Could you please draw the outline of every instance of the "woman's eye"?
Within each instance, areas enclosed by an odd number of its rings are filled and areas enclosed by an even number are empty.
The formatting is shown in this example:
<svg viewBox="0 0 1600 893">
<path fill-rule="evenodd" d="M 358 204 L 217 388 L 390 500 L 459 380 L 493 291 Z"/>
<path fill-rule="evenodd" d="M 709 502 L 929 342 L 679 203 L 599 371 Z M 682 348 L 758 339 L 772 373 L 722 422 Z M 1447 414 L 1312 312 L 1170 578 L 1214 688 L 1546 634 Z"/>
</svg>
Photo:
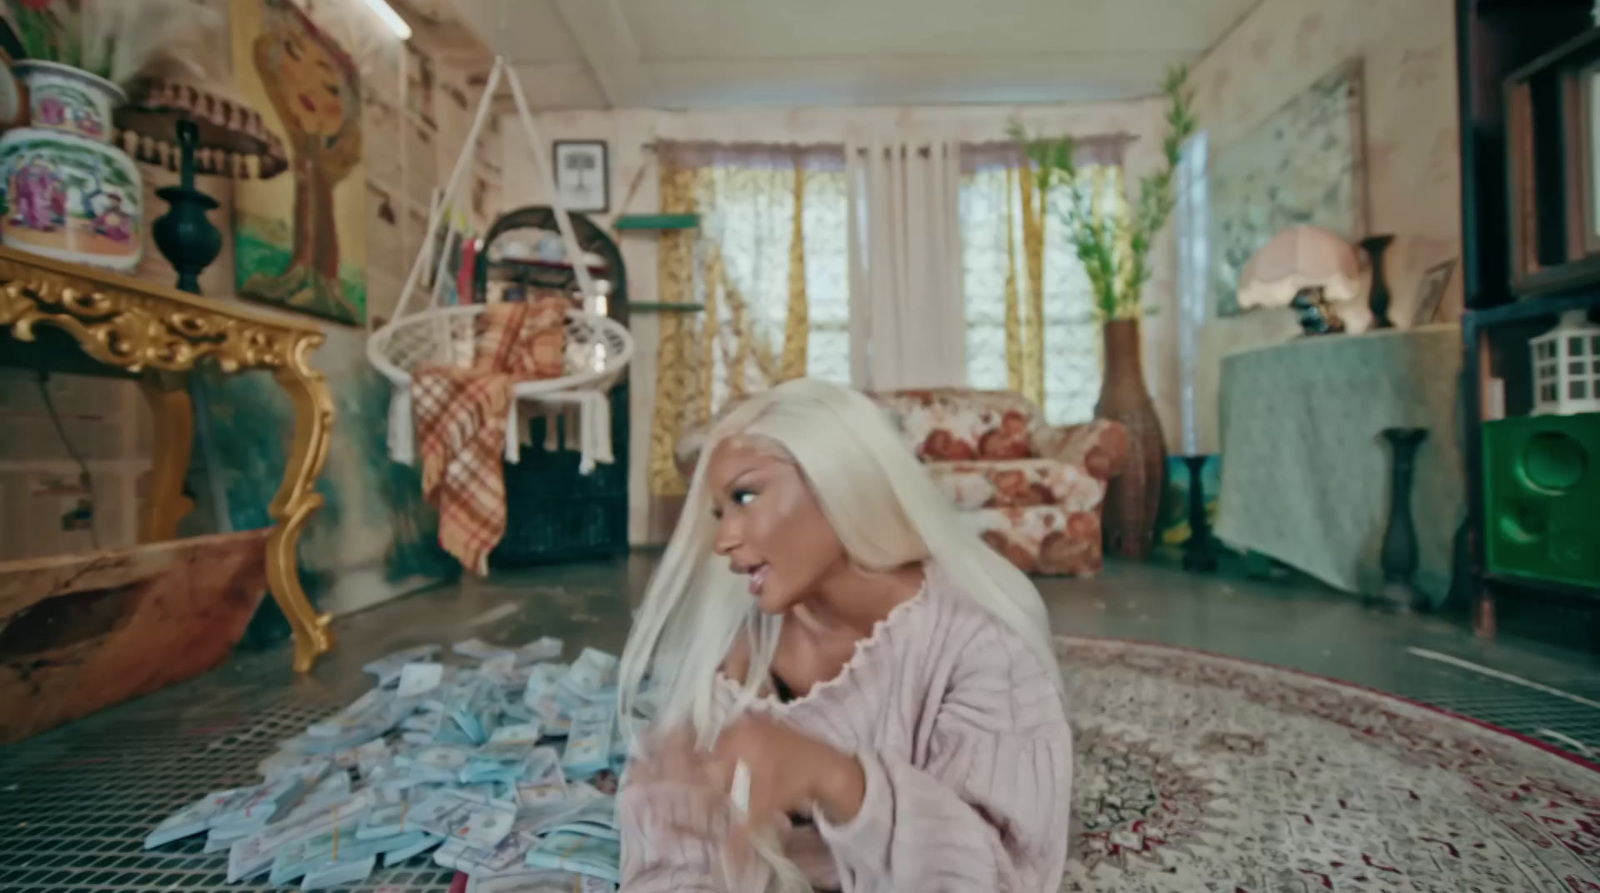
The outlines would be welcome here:
<svg viewBox="0 0 1600 893">
<path fill-rule="evenodd" d="M 756 495 L 753 491 L 747 490 L 736 490 L 731 495 L 731 500 L 735 505 L 745 506 L 754 501 Z"/>
</svg>

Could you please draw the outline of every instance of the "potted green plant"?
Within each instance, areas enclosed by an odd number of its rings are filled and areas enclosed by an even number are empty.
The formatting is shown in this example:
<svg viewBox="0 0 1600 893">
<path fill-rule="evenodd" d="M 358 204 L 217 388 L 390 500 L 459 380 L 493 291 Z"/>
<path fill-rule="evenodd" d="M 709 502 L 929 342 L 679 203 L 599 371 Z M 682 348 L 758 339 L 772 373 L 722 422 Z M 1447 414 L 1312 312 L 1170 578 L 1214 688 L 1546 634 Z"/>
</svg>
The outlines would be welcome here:
<svg viewBox="0 0 1600 893">
<path fill-rule="evenodd" d="M 13 67 L 28 92 L 28 126 L 7 131 L 0 139 L 0 170 L 5 194 L 0 216 L 0 243 L 47 256 L 124 271 L 138 267 L 144 242 L 143 187 L 139 171 L 127 154 L 113 144 L 112 111 L 128 99 L 124 87 L 157 58 L 166 58 L 194 32 L 214 29 L 221 17 L 193 0 L 5 0 L 5 16 L 27 55 Z"/>
<path fill-rule="evenodd" d="M 1164 163 L 1159 170 L 1140 179 L 1137 194 L 1123 213 L 1107 213 L 1084 180 L 1075 159 L 1076 144 L 1072 136 L 1031 137 L 1019 123 L 1012 123 L 1009 135 L 1022 146 L 1031 168 L 1037 194 L 1043 198 L 1059 185 L 1070 185 L 1058 216 L 1087 274 L 1103 329 L 1105 370 L 1096 416 L 1121 422 L 1131 433 L 1130 456 L 1121 474 L 1112 481 L 1106 498 L 1104 522 L 1108 552 L 1130 557 L 1145 557 L 1153 544 L 1166 468 L 1166 452 L 1159 420 L 1143 378 L 1140 347 L 1143 288 L 1151 276 L 1150 249 L 1174 209 L 1173 178 L 1182 146 L 1196 128 L 1185 66 L 1170 68 L 1161 87 L 1167 103 Z"/>
</svg>

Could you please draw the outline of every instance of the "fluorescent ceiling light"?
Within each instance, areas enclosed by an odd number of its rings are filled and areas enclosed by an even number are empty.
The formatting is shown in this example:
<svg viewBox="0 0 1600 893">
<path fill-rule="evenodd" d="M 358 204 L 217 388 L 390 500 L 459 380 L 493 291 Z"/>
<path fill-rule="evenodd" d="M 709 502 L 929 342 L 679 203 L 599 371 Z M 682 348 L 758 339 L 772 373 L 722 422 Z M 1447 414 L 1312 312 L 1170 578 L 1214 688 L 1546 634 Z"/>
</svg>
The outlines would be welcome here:
<svg viewBox="0 0 1600 893">
<path fill-rule="evenodd" d="M 365 0 L 366 4 L 393 32 L 402 41 L 409 40 L 412 35 L 412 30 L 403 18 L 384 0 Z"/>
</svg>

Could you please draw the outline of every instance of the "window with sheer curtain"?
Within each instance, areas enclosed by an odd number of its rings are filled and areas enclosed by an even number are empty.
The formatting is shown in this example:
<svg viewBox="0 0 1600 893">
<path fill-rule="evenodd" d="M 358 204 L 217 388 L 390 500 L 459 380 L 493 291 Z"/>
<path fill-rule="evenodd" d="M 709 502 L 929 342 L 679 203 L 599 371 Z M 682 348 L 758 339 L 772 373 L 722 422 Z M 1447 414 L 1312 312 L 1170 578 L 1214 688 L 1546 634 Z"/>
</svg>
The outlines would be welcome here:
<svg viewBox="0 0 1600 893">
<path fill-rule="evenodd" d="M 677 435 L 707 421 L 732 398 L 762 390 L 789 378 L 808 376 L 846 384 L 850 383 L 850 332 L 846 179 L 843 147 L 745 144 L 662 143 L 661 148 L 661 207 L 665 213 L 694 212 L 701 216 L 698 230 L 663 233 L 659 274 L 660 300 L 702 304 L 703 313 L 663 315 L 650 475 L 653 493 L 674 493 L 683 486 L 668 452 Z"/>
<path fill-rule="evenodd" d="M 1065 183 L 1054 187 L 1040 208 L 1021 191 L 1031 186 L 1026 166 L 1015 146 L 963 146 L 963 173 L 960 198 L 967 350 L 968 384 L 974 388 L 1016 390 L 1042 405 L 1046 419 L 1055 425 L 1091 420 L 1101 385 L 1102 359 L 1095 299 L 1086 274 L 1059 218 L 1070 196 Z M 1080 190 L 1098 187 L 1105 213 L 1122 214 L 1119 169 L 1113 165 L 1081 164 Z M 1042 313 L 1037 323 L 1030 312 L 1034 286 L 1029 252 L 1037 252 Z"/>
<path fill-rule="evenodd" d="M 799 329 L 806 344 L 803 375 L 849 384 L 849 290 L 846 221 L 847 202 L 842 148 L 754 146 L 709 146 L 701 164 L 694 166 L 695 200 L 702 218 L 695 300 L 715 315 L 702 318 L 702 334 L 713 358 L 711 406 L 719 407 L 731 396 L 767 387 L 797 371 L 782 369 L 785 340 Z M 796 297 L 803 298 L 804 320 L 793 319 Z"/>
</svg>

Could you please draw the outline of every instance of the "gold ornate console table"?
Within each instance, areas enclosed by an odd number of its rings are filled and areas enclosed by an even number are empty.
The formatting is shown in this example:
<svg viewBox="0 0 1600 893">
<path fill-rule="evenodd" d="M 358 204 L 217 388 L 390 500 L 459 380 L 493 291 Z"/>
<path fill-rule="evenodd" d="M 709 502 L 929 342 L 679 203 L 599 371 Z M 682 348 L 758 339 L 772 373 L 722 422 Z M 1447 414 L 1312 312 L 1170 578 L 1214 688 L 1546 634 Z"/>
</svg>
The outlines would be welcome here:
<svg viewBox="0 0 1600 893">
<path fill-rule="evenodd" d="M 294 437 L 283 481 L 268 509 L 276 524 L 265 544 L 269 589 L 291 624 L 294 637 L 294 669 L 307 672 L 317 656 L 333 647 L 328 615 L 315 613 L 299 581 L 295 551 L 305 523 L 324 501 L 313 487 L 326 459 L 334 410 L 323 376 L 309 365 L 310 354 L 324 339 L 316 325 L 252 312 L 132 278 L 0 247 L 0 326 L 21 342 L 35 341 L 35 326 L 53 326 L 72 336 L 93 361 L 139 377 L 141 389 L 154 414 L 156 438 L 150 493 L 140 514 L 139 539 L 145 544 L 174 538 L 178 522 L 193 505 L 180 493 L 188 463 L 193 422 L 186 377 L 200 359 L 210 357 L 224 373 L 269 368 L 295 407 Z"/>
</svg>

